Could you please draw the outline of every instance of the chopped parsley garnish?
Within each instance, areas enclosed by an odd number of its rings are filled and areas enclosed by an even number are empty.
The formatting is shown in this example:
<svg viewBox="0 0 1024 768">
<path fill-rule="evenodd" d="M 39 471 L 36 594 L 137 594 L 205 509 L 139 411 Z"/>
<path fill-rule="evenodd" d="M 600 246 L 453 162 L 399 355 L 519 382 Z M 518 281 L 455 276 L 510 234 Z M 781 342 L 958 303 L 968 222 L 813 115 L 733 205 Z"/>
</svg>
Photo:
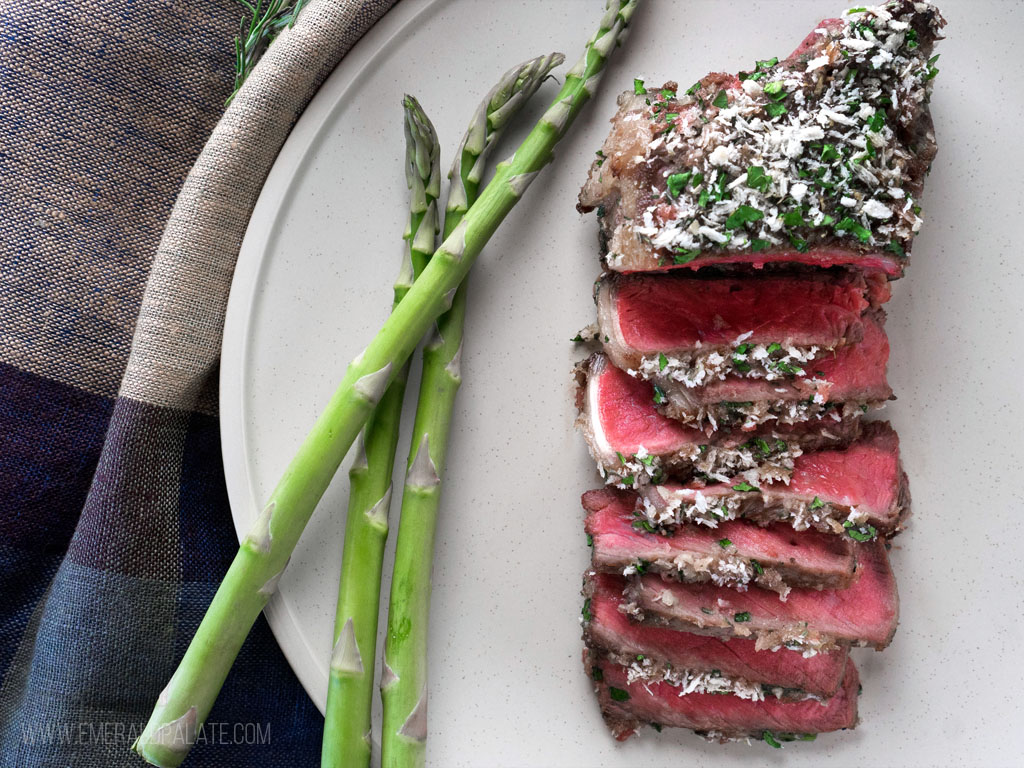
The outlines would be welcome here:
<svg viewBox="0 0 1024 768">
<path fill-rule="evenodd" d="M 893 239 L 886 248 L 885 250 L 889 251 L 893 253 L 897 256 L 901 258 L 905 258 L 906 254 L 901 244 L 897 240 Z"/>
<path fill-rule="evenodd" d="M 587 546 L 589 547 L 593 547 L 593 538 L 592 534 L 588 533 L 587 534 Z"/>
<path fill-rule="evenodd" d="M 662 732 L 663 728 L 663 726 L 659 723 L 653 722 L 649 725 L 653 728 L 658 732 Z"/>
<path fill-rule="evenodd" d="M 736 613 L 733 618 L 736 623 L 742 623 L 749 622 L 752 617 L 751 613 L 748 611 L 743 611 L 745 612 Z"/>
<path fill-rule="evenodd" d="M 773 354 L 781 349 L 781 344 L 774 342 L 768 346 L 766 350 L 768 354 Z"/>
<path fill-rule="evenodd" d="M 764 169 L 759 166 L 752 166 L 747 169 L 747 186 L 765 193 L 771 180 L 771 176 L 765 173 Z"/>
<path fill-rule="evenodd" d="M 701 83 L 698 81 L 691 86 L 686 92 L 687 95 L 693 95 L 700 89 Z"/>
<path fill-rule="evenodd" d="M 668 360 L 667 356 L 663 353 L 659 351 L 658 359 L 659 371 L 664 371 L 668 364 Z"/>
<path fill-rule="evenodd" d="M 725 549 L 732 545 L 731 540 L 727 538 L 723 538 L 718 541 L 719 546 L 724 549 Z"/>
<path fill-rule="evenodd" d="M 595 162 L 598 167 L 602 166 L 606 158 L 602 150 L 598 150 L 595 154 L 599 159 Z"/>
<path fill-rule="evenodd" d="M 656 383 L 653 387 L 654 393 L 652 398 L 654 403 L 658 405 L 665 403 L 667 400 L 665 393 Z"/>
<path fill-rule="evenodd" d="M 688 263 L 700 255 L 701 251 L 698 249 L 692 249 L 690 250 L 682 249 L 677 251 L 673 255 L 673 261 L 676 265 L 680 265 Z"/>
<path fill-rule="evenodd" d="M 726 229 L 736 229 L 742 227 L 745 223 L 758 221 L 764 218 L 764 212 L 742 203 L 728 218 L 725 223 Z"/>
<path fill-rule="evenodd" d="M 738 345 L 735 349 L 735 353 L 740 355 L 744 355 L 748 352 L 751 345 L 748 343 L 743 343 Z"/>
<path fill-rule="evenodd" d="M 592 614 L 590 608 L 591 603 L 591 599 L 587 598 L 584 603 L 582 608 L 581 613 L 585 621 L 590 621 L 592 618 Z"/>
<path fill-rule="evenodd" d="M 764 569 L 761 565 L 757 560 L 750 560 L 751 564 L 753 568 L 758 575 L 764 575 Z"/>
<path fill-rule="evenodd" d="M 676 173 L 670 175 L 667 179 L 667 189 L 671 197 L 677 198 L 685 188 L 692 176 L 692 172 Z"/>
<path fill-rule="evenodd" d="M 884 127 L 885 121 L 885 114 L 881 111 L 875 111 L 868 121 L 868 128 L 872 131 L 877 133 Z"/>
<path fill-rule="evenodd" d="M 807 222 L 805 221 L 801 212 L 799 211 L 789 211 L 783 215 L 783 222 L 786 227 L 796 227 L 807 226 Z"/>
<path fill-rule="evenodd" d="M 752 252 L 761 252 L 765 250 L 770 247 L 771 243 L 769 241 L 755 238 L 750 241 L 751 245 Z"/>
<path fill-rule="evenodd" d="M 633 82 L 634 86 L 634 93 L 637 95 L 642 95 L 646 92 L 645 85 L 643 80 L 639 78 L 635 78 Z"/>
<path fill-rule="evenodd" d="M 628 462 L 627 461 L 625 457 L 621 452 L 617 451 L 616 450 L 616 454 L 621 464 L 624 465 Z"/>
<path fill-rule="evenodd" d="M 596 681 L 600 682 L 604 680 L 603 670 L 599 667 L 593 665 L 591 672 L 592 678 Z"/>
<path fill-rule="evenodd" d="M 630 696 L 627 691 L 615 687 L 609 686 L 609 694 L 612 700 L 619 702 L 629 700 Z"/>
<path fill-rule="evenodd" d="M 638 530 L 642 529 L 648 532 L 653 533 L 655 530 L 651 523 L 645 519 L 638 519 L 633 521 L 632 526 L 634 529 Z"/>
<path fill-rule="evenodd" d="M 835 225 L 836 232 L 849 231 L 857 237 L 861 242 L 866 243 L 870 241 L 871 236 L 871 232 L 851 217 L 845 217 Z"/>
<path fill-rule="evenodd" d="M 667 100 L 675 97 L 675 93 L 672 89 L 664 88 L 660 91 L 660 95 L 662 98 Z"/>
<path fill-rule="evenodd" d="M 824 507 L 824 502 L 820 500 L 821 499 L 816 495 L 810 505 L 810 509 L 816 509 Z"/>
<path fill-rule="evenodd" d="M 769 117 L 774 118 L 779 116 L 788 112 L 787 108 L 783 105 L 779 103 L 770 103 L 765 106 L 765 110 Z"/>
<path fill-rule="evenodd" d="M 762 734 L 763 740 L 770 746 L 777 749 L 781 749 L 781 745 L 775 738 L 773 734 L 770 730 L 765 730 Z"/>
<path fill-rule="evenodd" d="M 784 83 L 781 81 L 774 81 L 764 85 L 764 92 L 774 101 L 779 101 L 786 97 L 787 94 L 783 91 Z"/>
<path fill-rule="evenodd" d="M 581 334 L 578 333 L 575 337 L 570 340 L 575 343 L 580 343 L 584 341 L 581 335 Z"/>
<path fill-rule="evenodd" d="M 732 486 L 732 489 L 736 491 L 745 492 L 755 491 L 759 490 L 757 487 L 753 486 L 746 482 L 742 480 L 739 484 Z"/>
<path fill-rule="evenodd" d="M 934 66 L 935 62 L 939 59 L 939 55 L 936 55 L 928 60 L 928 69 L 925 75 L 924 79 L 927 81 L 932 79 L 938 74 L 939 70 Z"/>
<path fill-rule="evenodd" d="M 874 539 L 877 535 L 877 529 L 870 525 L 866 525 L 862 527 L 858 528 L 849 520 L 844 522 L 843 527 L 848 535 L 856 541 L 861 542 L 866 542 Z"/>
<path fill-rule="evenodd" d="M 720 90 L 713 100 L 712 105 L 720 109 L 728 108 L 728 99 L 726 91 L 724 90 Z"/>
<path fill-rule="evenodd" d="M 824 144 L 820 158 L 824 162 L 828 162 L 837 160 L 841 157 L 833 144 Z"/>
</svg>

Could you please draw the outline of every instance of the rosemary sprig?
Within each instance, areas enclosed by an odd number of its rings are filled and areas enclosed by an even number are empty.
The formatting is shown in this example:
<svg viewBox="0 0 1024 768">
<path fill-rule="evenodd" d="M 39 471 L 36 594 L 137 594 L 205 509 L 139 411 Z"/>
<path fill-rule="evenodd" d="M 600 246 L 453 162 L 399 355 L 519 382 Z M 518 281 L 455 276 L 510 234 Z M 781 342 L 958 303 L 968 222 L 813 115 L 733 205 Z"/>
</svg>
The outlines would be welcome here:
<svg viewBox="0 0 1024 768">
<path fill-rule="evenodd" d="M 254 67 L 268 47 L 280 32 L 286 28 L 294 25 L 298 15 L 308 0 L 256 0 L 254 4 L 245 0 L 238 0 L 249 11 L 249 17 L 241 19 L 239 35 L 234 39 L 235 55 L 235 78 L 233 90 L 227 99 L 226 104 L 231 102 Z"/>
</svg>

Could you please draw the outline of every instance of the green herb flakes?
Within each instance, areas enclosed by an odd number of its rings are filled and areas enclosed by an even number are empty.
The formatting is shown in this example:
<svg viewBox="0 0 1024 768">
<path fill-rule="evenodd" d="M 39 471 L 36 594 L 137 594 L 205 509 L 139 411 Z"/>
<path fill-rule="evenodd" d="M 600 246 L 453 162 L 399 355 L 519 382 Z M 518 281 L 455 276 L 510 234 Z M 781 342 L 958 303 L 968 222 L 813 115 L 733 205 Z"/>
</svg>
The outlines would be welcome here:
<svg viewBox="0 0 1024 768">
<path fill-rule="evenodd" d="M 670 175 L 667 179 L 667 188 L 669 195 L 673 198 L 677 198 L 682 192 L 692 177 L 692 172 L 676 173 Z"/>
<path fill-rule="evenodd" d="M 751 613 L 748 611 L 738 613 L 734 614 L 733 618 L 735 623 L 745 623 L 751 621 L 752 617 Z"/>
<path fill-rule="evenodd" d="M 732 545 L 731 540 L 727 538 L 723 538 L 718 541 L 719 546 L 724 549 L 726 549 Z"/>
<path fill-rule="evenodd" d="M 764 212 L 742 203 L 728 218 L 725 223 L 726 229 L 736 229 L 741 227 L 746 223 L 758 221 L 764 219 Z"/>
<path fill-rule="evenodd" d="M 712 105 L 720 109 L 728 108 L 728 97 L 726 92 L 724 89 L 719 91 L 713 100 Z"/>
<path fill-rule="evenodd" d="M 773 734 L 770 730 L 765 730 L 762 734 L 762 738 L 767 744 L 773 748 L 777 749 L 781 749 L 781 745 L 776 739 Z"/>
<path fill-rule="evenodd" d="M 731 487 L 734 491 L 745 492 L 757 491 L 760 490 L 756 487 L 751 485 L 745 481 L 743 481 Z"/>
<path fill-rule="evenodd" d="M 633 82 L 634 88 L 634 93 L 637 95 L 642 95 L 646 92 L 645 85 L 643 80 L 639 78 L 635 78 Z"/>
<path fill-rule="evenodd" d="M 663 353 L 659 352 L 658 356 L 658 360 L 659 372 L 664 371 L 668 364 L 668 360 L 667 356 Z"/>
<path fill-rule="evenodd" d="M 611 699 L 615 701 L 621 702 L 629 700 L 630 696 L 627 691 L 609 685 L 608 691 Z"/>
</svg>

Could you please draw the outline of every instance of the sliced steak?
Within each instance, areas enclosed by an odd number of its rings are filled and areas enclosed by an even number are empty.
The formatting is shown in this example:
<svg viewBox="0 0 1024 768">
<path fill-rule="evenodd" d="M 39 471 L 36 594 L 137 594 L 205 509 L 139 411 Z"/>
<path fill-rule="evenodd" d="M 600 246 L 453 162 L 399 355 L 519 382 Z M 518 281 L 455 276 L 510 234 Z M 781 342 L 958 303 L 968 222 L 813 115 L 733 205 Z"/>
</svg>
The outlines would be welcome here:
<svg viewBox="0 0 1024 768">
<path fill-rule="evenodd" d="M 726 639 L 638 623 L 629 619 L 622 611 L 624 578 L 610 574 L 590 572 L 585 578 L 584 594 L 588 600 L 584 614 L 584 640 L 589 645 L 610 654 L 622 663 L 642 657 L 642 661 L 651 662 L 656 670 L 664 667 L 685 672 L 719 674 L 728 680 L 759 684 L 788 691 L 796 690 L 826 698 L 832 696 L 839 687 L 848 651 L 845 645 L 830 652 L 818 653 L 805 658 L 801 652 L 782 648 L 775 652 L 757 651 L 755 641 L 747 638 Z"/>
<path fill-rule="evenodd" d="M 761 527 L 749 522 L 736 520 L 722 523 L 717 529 L 690 524 L 677 526 L 671 533 L 657 533 L 637 511 L 639 498 L 635 492 L 606 488 L 583 493 L 582 504 L 586 512 L 585 529 L 592 539 L 594 569 L 625 574 L 652 573 L 689 582 L 711 582 L 717 585 L 745 589 L 752 583 L 786 596 L 792 587 L 845 588 L 852 582 L 856 562 L 852 539 L 813 531 L 795 532 L 790 525 L 778 524 Z"/>
<path fill-rule="evenodd" d="M 898 598 L 895 581 L 887 557 L 884 543 L 880 540 L 859 546 L 857 550 L 858 564 L 853 584 L 847 589 L 832 590 L 792 589 L 785 602 L 768 590 L 738 591 L 709 584 L 689 584 L 667 581 L 656 575 L 646 574 L 629 582 L 627 596 L 634 605 L 637 617 L 652 624 L 725 637 L 756 637 L 758 649 L 782 646 L 814 650 L 829 650 L 841 644 L 868 645 L 880 650 L 888 645 L 896 630 L 898 619 Z"/>
<path fill-rule="evenodd" d="M 929 59 L 945 22 L 932 4 L 901 0 L 820 23 L 789 59 L 760 61 L 753 73 L 708 75 L 688 90 L 672 84 L 623 94 L 608 137 L 579 196 L 579 209 L 599 211 L 606 266 L 618 272 L 707 266 L 753 269 L 775 264 L 824 266 L 847 265 L 900 277 L 914 236 L 922 223 L 918 201 L 936 146 L 928 104 L 935 69 Z"/>
<path fill-rule="evenodd" d="M 813 377 L 811 362 L 831 356 L 837 348 L 860 341 L 863 335 L 861 317 L 869 306 L 863 275 L 823 273 L 806 275 L 773 275 L 757 277 L 704 277 L 687 275 L 611 274 L 601 280 L 597 294 L 599 333 L 604 342 L 604 351 L 616 366 L 666 387 L 666 383 L 697 390 L 728 375 L 774 382 L 798 376 Z"/>
<path fill-rule="evenodd" d="M 792 424 L 765 423 L 750 431 L 719 429 L 709 434 L 659 413 L 653 399 L 653 387 L 649 382 L 632 377 L 610 364 L 604 355 L 596 354 L 576 367 L 577 405 L 580 412 L 577 423 L 602 474 L 610 482 L 625 487 L 639 487 L 652 480 L 659 482 L 668 476 L 687 481 L 696 473 L 723 480 L 752 469 L 759 478 L 788 479 L 795 458 L 805 451 L 847 444 L 857 437 L 861 429 L 859 412 L 836 421 L 830 416 Z"/>
<path fill-rule="evenodd" d="M 803 453 L 794 460 L 789 482 L 769 481 L 753 487 L 748 483 L 706 483 L 647 485 L 642 490 L 642 501 L 634 512 L 654 528 L 670 530 L 678 525 L 690 523 L 716 528 L 727 520 L 744 519 L 763 524 L 784 521 L 797 530 L 812 529 L 846 535 L 857 540 L 873 538 L 877 534 L 888 536 L 899 532 L 910 513 L 910 497 L 908 481 L 900 460 L 898 436 L 887 422 L 867 422 L 859 439 L 847 447 Z"/>
<path fill-rule="evenodd" d="M 584 667 L 593 680 L 601 710 L 607 724 L 617 739 L 625 740 L 644 724 L 688 728 L 721 739 L 751 737 L 775 740 L 798 734 L 813 734 L 852 728 L 856 725 L 859 678 L 852 660 L 847 659 L 841 688 L 836 695 L 822 702 L 815 699 L 795 701 L 771 697 L 758 701 L 731 695 L 698 693 L 681 696 L 677 687 L 663 682 L 629 681 L 628 668 L 611 662 L 602 653 L 584 649 Z"/>
</svg>

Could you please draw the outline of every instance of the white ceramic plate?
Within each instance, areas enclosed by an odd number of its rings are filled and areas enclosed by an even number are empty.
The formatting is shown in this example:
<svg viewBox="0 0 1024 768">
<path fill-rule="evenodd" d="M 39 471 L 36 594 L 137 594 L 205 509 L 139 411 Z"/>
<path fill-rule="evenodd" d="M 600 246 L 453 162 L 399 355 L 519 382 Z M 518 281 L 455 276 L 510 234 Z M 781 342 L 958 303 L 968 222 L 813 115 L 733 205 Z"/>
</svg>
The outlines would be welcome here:
<svg viewBox="0 0 1024 768">
<path fill-rule="evenodd" d="M 751 760 L 788 765 L 1020 765 L 1024 742 L 1020 703 L 1022 620 L 1021 392 L 1024 276 L 1020 242 L 1024 86 L 1018 56 L 1024 6 L 1016 2 L 945 1 L 949 24 L 933 106 L 941 149 L 924 198 L 927 219 L 908 278 L 898 283 L 889 309 L 890 380 L 900 398 L 884 413 L 899 429 L 917 513 L 892 558 L 902 597 L 902 627 L 887 653 L 857 652 L 864 685 L 860 728 L 775 752 L 762 745 L 708 745 L 689 733 L 644 733 L 640 741 L 616 745 L 604 729 L 580 662 L 580 575 L 588 561 L 577 498 L 598 481 L 580 437 L 574 433 L 569 370 L 578 354 L 568 340 L 592 319 L 591 285 L 598 272 L 595 219 L 576 215 L 574 200 L 621 92 L 637 73 L 653 84 L 673 78 L 686 85 L 712 69 L 734 71 L 793 48 L 819 19 L 843 9 L 834 1 L 645 0 L 626 49 L 617 54 L 600 93 L 558 149 L 556 160 L 504 224 L 474 270 L 464 366 L 438 541 L 430 632 L 430 764 L 442 766 L 751 765 Z M 405 216 L 400 99 L 406 90 L 420 97 L 443 139 L 445 169 L 475 103 L 502 71 L 524 58 L 557 49 L 574 61 L 601 12 L 602 0 L 402 0 L 343 61 L 298 123 L 267 181 L 242 248 L 228 310 L 221 381 L 224 457 L 235 525 L 244 532 L 343 372 L 385 317 L 400 257 Z M 343 472 L 327 492 L 266 612 L 282 648 L 311 697 L 323 707 L 348 484 Z M 529 121 L 556 87 L 548 84 Z"/>
</svg>

